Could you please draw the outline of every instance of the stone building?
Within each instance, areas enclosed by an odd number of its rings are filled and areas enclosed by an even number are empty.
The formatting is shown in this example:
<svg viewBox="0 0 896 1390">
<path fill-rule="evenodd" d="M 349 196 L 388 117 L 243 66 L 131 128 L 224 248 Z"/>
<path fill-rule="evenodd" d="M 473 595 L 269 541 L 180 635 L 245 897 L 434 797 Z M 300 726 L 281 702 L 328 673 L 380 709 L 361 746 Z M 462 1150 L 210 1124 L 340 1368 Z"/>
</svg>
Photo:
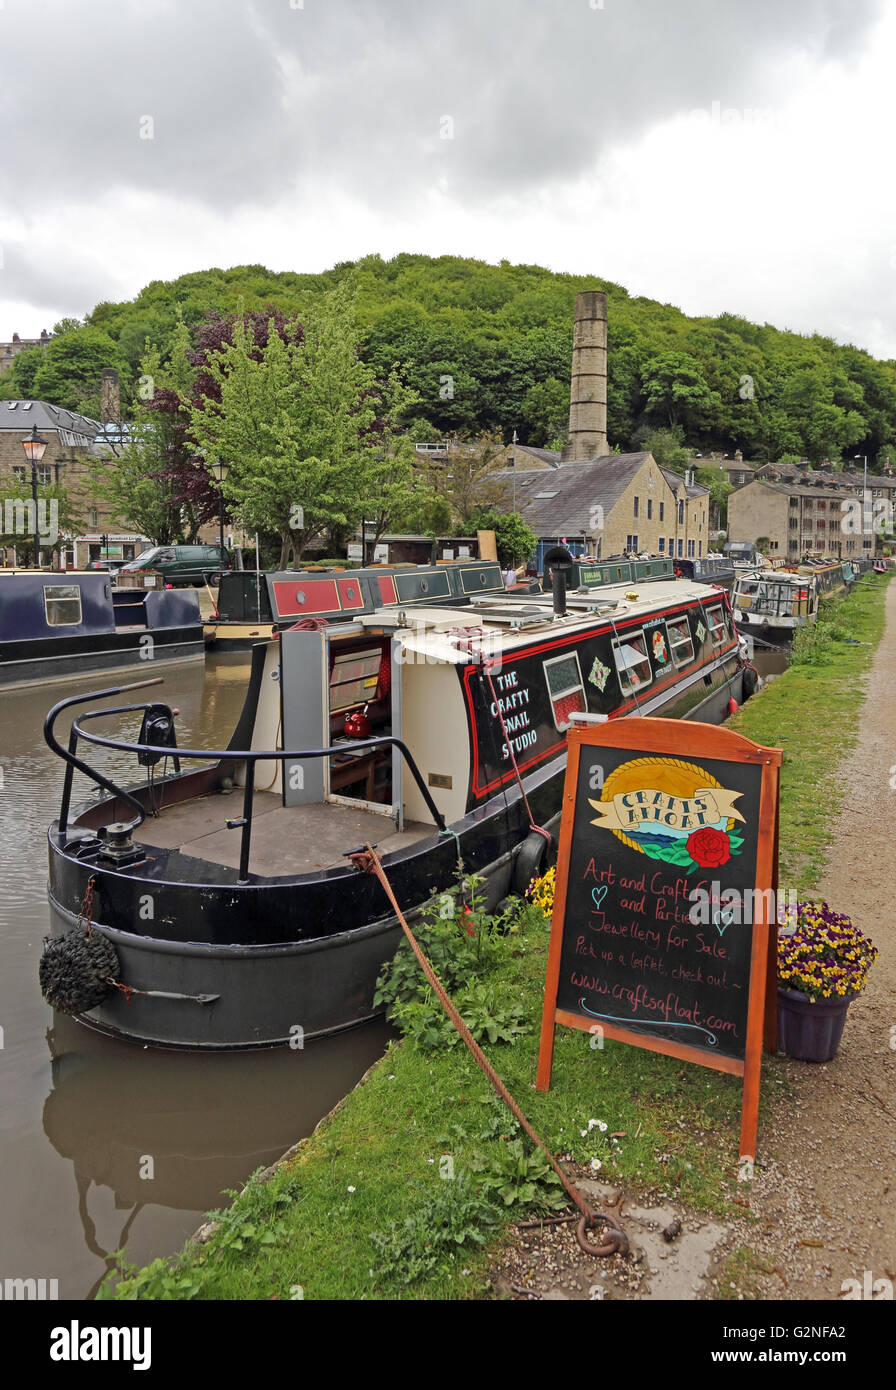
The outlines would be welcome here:
<svg viewBox="0 0 896 1390">
<path fill-rule="evenodd" d="M 538 460 L 539 467 L 519 467 L 502 471 L 501 477 L 515 483 L 516 509 L 535 532 L 540 542 L 555 543 L 564 539 L 603 559 L 627 551 L 646 552 L 678 558 L 698 558 L 708 554 L 709 516 L 709 490 L 686 477 L 660 467 L 650 453 L 612 454 L 579 463 L 565 463 L 548 451 L 539 451 L 549 458 Z"/>
<path fill-rule="evenodd" d="M 22 339 L 18 333 L 14 332 L 11 341 L 5 342 L 0 342 L 0 374 L 7 370 L 13 363 L 16 356 L 27 348 L 38 346 L 45 347 L 52 337 L 46 330 L 42 330 L 40 337 L 35 339 Z"/>
<path fill-rule="evenodd" d="M 30 437 L 34 426 L 48 445 L 37 471 L 38 485 L 57 485 L 65 490 L 70 511 L 79 524 L 74 534 L 62 535 L 58 544 L 41 547 L 42 563 L 49 564 L 55 559 L 67 568 L 79 568 L 100 557 L 131 559 L 144 550 L 151 542 L 112 513 L 107 503 L 97 496 L 95 482 L 98 460 L 109 455 L 108 430 L 100 422 L 42 401 L 0 401 L 0 497 L 31 502 L 31 466 L 26 458 L 22 443 Z M 13 508 L 14 532 L 0 536 L 0 565 L 13 566 L 20 561 L 16 545 L 30 541 L 30 527 L 20 525 L 20 515 Z"/>
<path fill-rule="evenodd" d="M 728 532 L 730 541 L 755 541 L 764 536 L 769 539 L 768 559 L 794 561 L 807 553 L 844 558 L 881 554 L 885 538 L 882 532 L 891 531 L 896 493 L 896 477 L 868 474 L 866 490 L 864 470 L 848 467 L 842 472 L 768 465 L 760 477 L 731 493 L 728 500 Z"/>
</svg>

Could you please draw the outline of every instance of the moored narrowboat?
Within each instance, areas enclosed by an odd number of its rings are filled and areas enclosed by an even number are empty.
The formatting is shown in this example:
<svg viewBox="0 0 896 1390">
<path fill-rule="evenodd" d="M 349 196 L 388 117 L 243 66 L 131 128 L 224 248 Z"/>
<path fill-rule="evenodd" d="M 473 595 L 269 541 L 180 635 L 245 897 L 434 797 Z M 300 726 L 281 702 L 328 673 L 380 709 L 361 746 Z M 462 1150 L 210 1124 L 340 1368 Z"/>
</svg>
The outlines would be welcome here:
<svg viewBox="0 0 896 1390">
<path fill-rule="evenodd" d="M 497 562 L 473 560 L 454 564 L 373 566 L 356 570 L 333 569 L 308 571 L 244 571 L 227 573 L 221 576 L 216 613 L 205 622 L 205 641 L 215 651 L 245 650 L 308 617 L 337 622 L 377 607 L 410 607 L 466 604 L 472 596 L 502 591 L 505 583 Z"/>
<path fill-rule="evenodd" d="M 732 597 L 734 616 L 745 631 L 779 640 L 791 638 L 797 629 L 815 624 L 817 618 L 819 597 L 814 575 L 795 574 L 784 570 L 769 570 L 750 573 L 737 578 Z"/>
<path fill-rule="evenodd" d="M 153 588 L 113 588 L 108 572 L 57 572 L 0 570 L 0 687 L 6 688 L 140 665 L 184 659 L 202 659 L 205 649 L 196 593 Z"/>
<path fill-rule="evenodd" d="M 49 895 L 53 935 L 42 963 L 43 977 L 68 978 L 69 1011 L 100 1030 L 161 1045 L 212 1048 L 270 1045 L 327 1034 L 373 1017 L 376 977 L 401 937 L 378 880 L 358 869 L 347 855 L 366 843 L 376 844 L 401 908 L 412 918 L 463 873 L 480 875 L 490 905 L 526 885 L 548 855 L 559 821 L 568 729 L 577 721 L 645 714 L 719 722 L 750 690 L 726 593 L 678 578 L 577 592 L 552 603 L 539 594 L 487 594 L 455 607 L 366 605 L 360 592 L 358 606 L 332 622 L 311 611 L 275 639 L 254 646 L 246 703 L 228 747 L 210 753 L 177 747 L 170 706 L 128 704 L 76 713 L 68 750 L 54 736 L 62 711 L 121 693 L 121 687 L 59 703 L 47 716 L 46 741 L 67 764 L 60 815 L 49 831 Z M 90 766 L 93 744 L 129 753 L 150 769 L 151 780 L 121 789 Z M 113 952 L 105 987 L 79 979 L 77 960 L 85 916 Z M 142 710 L 145 722 L 137 743 L 98 735 L 92 720 Z M 324 606 L 328 590 L 312 595 L 310 586 L 333 578 L 291 575 L 286 583 L 305 595 L 307 609 Z M 101 797 L 70 808 L 74 769 L 96 781 Z"/>
</svg>

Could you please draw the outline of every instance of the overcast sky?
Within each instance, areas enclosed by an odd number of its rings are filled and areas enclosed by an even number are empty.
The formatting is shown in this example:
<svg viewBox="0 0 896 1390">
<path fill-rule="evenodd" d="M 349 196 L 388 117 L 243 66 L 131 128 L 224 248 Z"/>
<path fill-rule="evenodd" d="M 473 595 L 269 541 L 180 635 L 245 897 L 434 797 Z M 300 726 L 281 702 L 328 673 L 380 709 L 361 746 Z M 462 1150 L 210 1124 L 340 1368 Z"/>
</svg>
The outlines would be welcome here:
<svg viewBox="0 0 896 1390">
<path fill-rule="evenodd" d="M 896 359 L 896 180 L 893 176 L 893 74 L 896 63 L 896 0 L 250 0 L 0 0 L 0 339 L 35 335 L 63 315 L 81 316 L 101 300 L 132 298 L 147 281 L 211 267 L 260 262 L 275 270 L 313 271 L 369 253 L 450 253 L 602 276 L 694 314 L 736 313 L 802 332 L 820 332 Z"/>
</svg>

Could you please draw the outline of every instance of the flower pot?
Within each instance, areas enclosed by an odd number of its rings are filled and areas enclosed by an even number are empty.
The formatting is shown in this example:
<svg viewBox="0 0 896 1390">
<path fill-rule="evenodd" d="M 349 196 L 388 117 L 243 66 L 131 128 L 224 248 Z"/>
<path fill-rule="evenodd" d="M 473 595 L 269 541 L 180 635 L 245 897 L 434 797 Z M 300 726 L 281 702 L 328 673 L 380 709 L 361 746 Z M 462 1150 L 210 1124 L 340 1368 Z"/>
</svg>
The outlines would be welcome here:
<svg viewBox="0 0 896 1390">
<path fill-rule="evenodd" d="M 853 996 L 812 1002 L 800 991 L 778 987 L 778 1049 L 791 1058 L 819 1063 L 827 1062 L 834 1058 L 838 1050 L 849 1005 Z"/>
</svg>

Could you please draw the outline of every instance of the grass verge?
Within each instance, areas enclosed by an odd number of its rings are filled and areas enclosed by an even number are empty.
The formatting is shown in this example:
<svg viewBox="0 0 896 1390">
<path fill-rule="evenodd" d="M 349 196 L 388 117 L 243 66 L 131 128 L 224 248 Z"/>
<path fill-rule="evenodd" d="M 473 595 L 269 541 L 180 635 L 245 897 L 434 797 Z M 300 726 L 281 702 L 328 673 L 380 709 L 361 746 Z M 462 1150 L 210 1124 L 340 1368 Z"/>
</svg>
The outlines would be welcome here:
<svg viewBox="0 0 896 1390">
<path fill-rule="evenodd" d="M 884 629 L 884 605 L 889 576 L 867 575 L 847 596 L 825 603 L 819 625 L 800 634 L 794 648 L 794 665 L 751 700 L 729 722 L 727 726 L 762 744 L 780 747 L 785 751 L 781 772 L 780 883 L 803 893 L 817 888 L 843 796 L 842 762 L 857 745 L 860 730 L 858 716 L 865 694 L 865 680 Z M 817 814 L 823 804 L 825 816 Z"/>
<path fill-rule="evenodd" d="M 208 1241 L 139 1270 L 121 1264 L 114 1296 L 126 1299 L 462 1299 L 486 1295 L 488 1261 L 508 1242 L 521 1215 L 513 1191 L 544 1191 L 516 1146 L 513 1120 L 463 1047 L 440 1044 L 419 1006 L 411 1006 L 418 1038 L 435 1046 L 395 1043 L 368 1077 L 267 1182 L 252 1181 L 217 1218 L 218 1228 Z M 742 1211 L 737 1202 L 737 1139 L 741 1089 L 738 1079 L 608 1041 L 594 1049 L 588 1035 L 558 1028 L 552 1090 L 544 1096 L 534 1090 L 549 924 L 529 906 L 509 934 L 492 934 L 480 1010 L 494 1018 L 525 1018 L 527 1030 L 486 1048 L 503 1079 L 549 1147 L 586 1168 L 599 1164 L 600 1178 L 631 1185 L 721 1217 Z M 886 580 L 868 582 L 827 612 L 827 632 L 803 642 L 796 665 L 739 711 L 732 726 L 754 739 L 786 749 L 782 778 L 782 883 L 811 890 L 821 870 L 830 834 L 816 816 L 819 800 L 837 806 L 837 765 L 856 743 L 864 677 L 882 632 Z M 482 1173 L 502 1169 L 507 1181 L 484 1202 Z M 773 1086 L 781 1084 L 773 1064 L 767 1068 L 762 1108 Z M 733 1268 L 727 1282 L 747 1284 L 731 1275 L 755 1273 Z"/>
</svg>

